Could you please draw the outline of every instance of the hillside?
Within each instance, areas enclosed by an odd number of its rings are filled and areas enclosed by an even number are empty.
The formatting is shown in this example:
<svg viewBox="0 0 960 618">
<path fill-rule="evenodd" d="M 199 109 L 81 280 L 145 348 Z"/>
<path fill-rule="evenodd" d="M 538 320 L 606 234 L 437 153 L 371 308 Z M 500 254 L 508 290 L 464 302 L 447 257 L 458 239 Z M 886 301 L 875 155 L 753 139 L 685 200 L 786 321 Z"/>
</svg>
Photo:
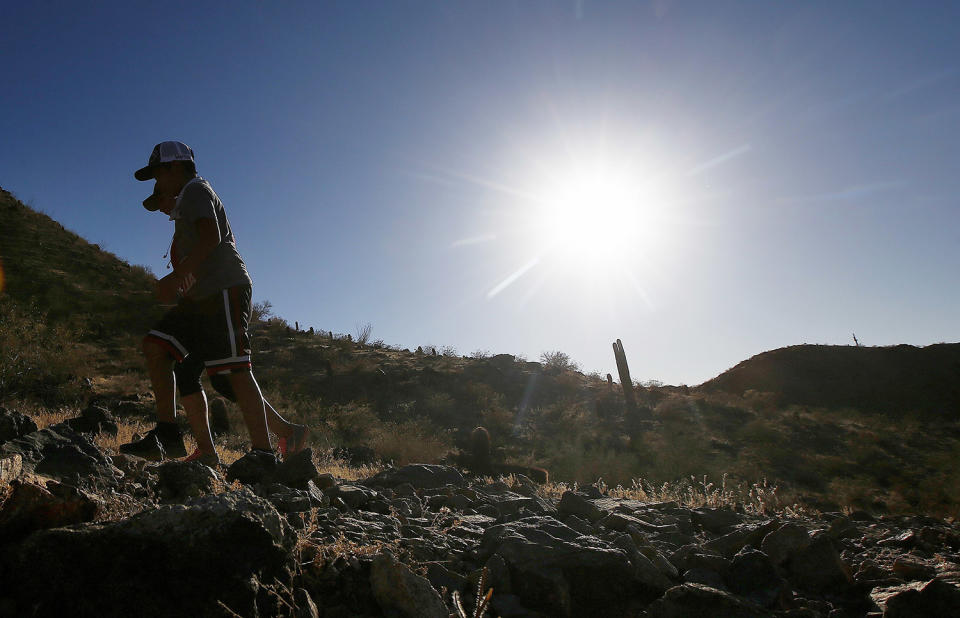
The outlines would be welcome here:
<svg viewBox="0 0 960 618">
<path fill-rule="evenodd" d="M 702 385 L 702 389 L 741 395 L 748 390 L 775 393 L 780 404 L 859 409 L 863 411 L 900 414 L 916 412 L 932 417 L 956 420 L 960 414 L 960 344 L 937 344 L 921 348 L 905 345 L 878 347 L 804 345 L 764 352 L 745 361 Z"/>
<path fill-rule="evenodd" d="M 778 503 L 833 510 L 848 506 L 875 511 L 954 515 L 960 512 L 960 475 L 952 463 L 960 449 L 960 421 L 955 416 L 957 346 L 871 348 L 800 346 L 760 354 L 699 387 L 636 387 L 638 408 L 628 409 L 619 386 L 576 371 L 554 358 L 542 363 L 506 355 L 464 357 L 431 349 L 409 350 L 328 331 L 299 331 L 280 317 L 264 315 L 251 326 L 257 376 L 268 399 L 283 415 L 312 425 L 315 448 L 357 455 L 354 459 L 406 463 L 455 461 L 473 427 L 483 425 L 492 435 L 494 460 L 504 465 L 545 467 L 554 480 L 583 484 L 602 479 L 609 487 L 669 488 L 679 492 L 710 486 L 746 500 L 765 484 Z M 151 396 L 139 352 L 139 338 L 159 311 L 152 298 L 153 275 L 105 252 L 1 192 L 0 259 L 8 277 L 0 302 L 0 403 L 41 414 L 52 408 L 74 415 L 90 402 L 121 402 L 142 423 L 152 422 Z M 244 448 L 243 432 L 224 439 L 223 448 Z M 238 410 L 227 411 L 238 427 Z"/>
</svg>

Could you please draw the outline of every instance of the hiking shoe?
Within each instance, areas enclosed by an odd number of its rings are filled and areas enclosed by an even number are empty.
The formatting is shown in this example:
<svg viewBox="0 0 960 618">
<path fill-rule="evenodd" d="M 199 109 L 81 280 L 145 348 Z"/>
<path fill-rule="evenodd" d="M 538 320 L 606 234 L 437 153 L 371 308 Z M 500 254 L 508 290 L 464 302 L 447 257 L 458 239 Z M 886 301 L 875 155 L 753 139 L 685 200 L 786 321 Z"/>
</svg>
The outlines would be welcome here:
<svg viewBox="0 0 960 618">
<path fill-rule="evenodd" d="M 158 423 L 156 427 L 148 432 L 141 440 L 132 442 L 118 447 L 121 453 L 139 456 L 152 461 L 159 461 L 165 458 L 181 458 L 187 455 L 181 432 L 175 423 Z"/>
<path fill-rule="evenodd" d="M 162 461 L 166 454 L 157 436 L 151 431 L 146 434 L 143 438 L 126 444 L 120 445 L 119 451 L 124 454 L 133 455 L 151 461 Z"/>
<path fill-rule="evenodd" d="M 304 425 L 295 425 L 293 430 L 289 438 L 285 437 L 278 438 L 278 449 L 283 460 L 285 461 L 288 455 L 292 455 L 304 449 L 309 432 L 309 428 Z"/>
<path fill-rule="evenodd" d="M 261 483 L 270 481 L 273 477 L 278 464 L 276 456 L 272 451 L 253 449 L 228 467 L 226 477 L 228 481 L 238 480 L 242 483 L 247 484 Z"/>
<path fill-rule="evenodd" d="M 186 462 L 197 461 L 209 467 L 214 468 L 218 467 L 220 465 L 220 461 L 216 452 L 212 453 L 205 453 L 198 448 L 190 455 L 180 461 Z"/>
</svg>

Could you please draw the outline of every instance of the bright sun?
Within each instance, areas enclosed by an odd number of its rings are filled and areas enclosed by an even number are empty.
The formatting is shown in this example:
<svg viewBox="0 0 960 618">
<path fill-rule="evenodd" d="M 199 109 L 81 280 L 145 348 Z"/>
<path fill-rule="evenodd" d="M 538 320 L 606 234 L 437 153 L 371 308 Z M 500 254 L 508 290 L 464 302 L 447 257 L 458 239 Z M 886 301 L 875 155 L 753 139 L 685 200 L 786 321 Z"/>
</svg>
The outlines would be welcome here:
<svg viewBox="0 0 960 618">
<path fill-rule="evenodd" d="M 536 234 L 544 259 L 562 262 L 565 268 L 575 267 L 585 272 L 622 265 L 615 263 L 630 259 L 638 252 L 648 253 L 656 239 L 656 221 L 660 204 L 652 191 L 622 172 L 607 168 L 578 170 L 552 180 L 551 187 L 536 193 L 539 199 L 535 220 Z"/>
<path fill-rule="evenodd" d="M 617 149 L 606 143 L 600 148 L 577 147 L 572 140 L 548 155 L 518 159 L 504 179 L 489 179 L 461 173 L 457 177 L 490 190 L 500 207 L 490 211 L 497 217 L 494 230 L 480 230 L 452 244 L 454 248 L 504 240 L 513 244 L 504 251 L 516 259 L 487 290 L 486 297 L 491 300 L 508 290 L 523 289 L 518 298 L 523 303 L 548 285 L 571 295 L 564 298 L 589 300 L 612 293 L 622 299 L 634 294 L 652 307 L 649 288 L 663 281 L 664 266 L 676 258 L 684 239 L 678 237 L 685 203 L 679 191 L 683 177 L 676 173 L 671 155 L 662 148 L 641 148 L 640 142 L 627 149 Z"/>
</svg>

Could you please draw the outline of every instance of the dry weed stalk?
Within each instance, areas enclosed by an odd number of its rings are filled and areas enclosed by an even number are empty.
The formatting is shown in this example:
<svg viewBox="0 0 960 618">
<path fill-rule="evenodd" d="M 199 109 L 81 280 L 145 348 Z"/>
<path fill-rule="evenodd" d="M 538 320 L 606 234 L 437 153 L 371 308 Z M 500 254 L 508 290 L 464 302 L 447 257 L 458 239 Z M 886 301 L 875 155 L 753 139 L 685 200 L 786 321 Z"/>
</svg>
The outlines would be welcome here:
<svg viewBox="0 0 960 618">
<path fill-rule="evenodd" d="M 461 600 L 461 596 L 457 590 L 452 593 L 452 602 L 459 618 L 482 618 L 492 597 L 493 592 L 493 588 L 490 588 L 484 593 L 486 586 L 488 574 L 488 567 L 483 567 L 479 578 L 476 595 L 476 603 L 474 611 L 469 614 L 465 609 Z"/>
</svg>

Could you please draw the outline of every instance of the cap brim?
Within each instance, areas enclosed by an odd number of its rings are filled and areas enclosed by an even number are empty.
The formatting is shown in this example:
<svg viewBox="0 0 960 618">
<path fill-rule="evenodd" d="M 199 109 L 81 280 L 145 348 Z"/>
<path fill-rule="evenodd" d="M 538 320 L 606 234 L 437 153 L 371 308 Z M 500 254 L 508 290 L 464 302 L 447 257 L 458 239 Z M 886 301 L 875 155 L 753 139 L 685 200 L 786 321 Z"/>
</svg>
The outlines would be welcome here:
<svg viewBox="0 0 960 618">
<path fill-rule="evenodd" d="M 134 175 L 136 179 L 140 181 L 144 181 L 149 180 L 154 178 L 154 166 L 148 165 L 136 171 Z"/>
<path fill-rule="evenodd" d="M 145 209 L 151 212 L 157 211 L 160 206 L 160 202 L 159 197 L 155 192 L 143 201 L 143 205 Z"/>
</svg>

